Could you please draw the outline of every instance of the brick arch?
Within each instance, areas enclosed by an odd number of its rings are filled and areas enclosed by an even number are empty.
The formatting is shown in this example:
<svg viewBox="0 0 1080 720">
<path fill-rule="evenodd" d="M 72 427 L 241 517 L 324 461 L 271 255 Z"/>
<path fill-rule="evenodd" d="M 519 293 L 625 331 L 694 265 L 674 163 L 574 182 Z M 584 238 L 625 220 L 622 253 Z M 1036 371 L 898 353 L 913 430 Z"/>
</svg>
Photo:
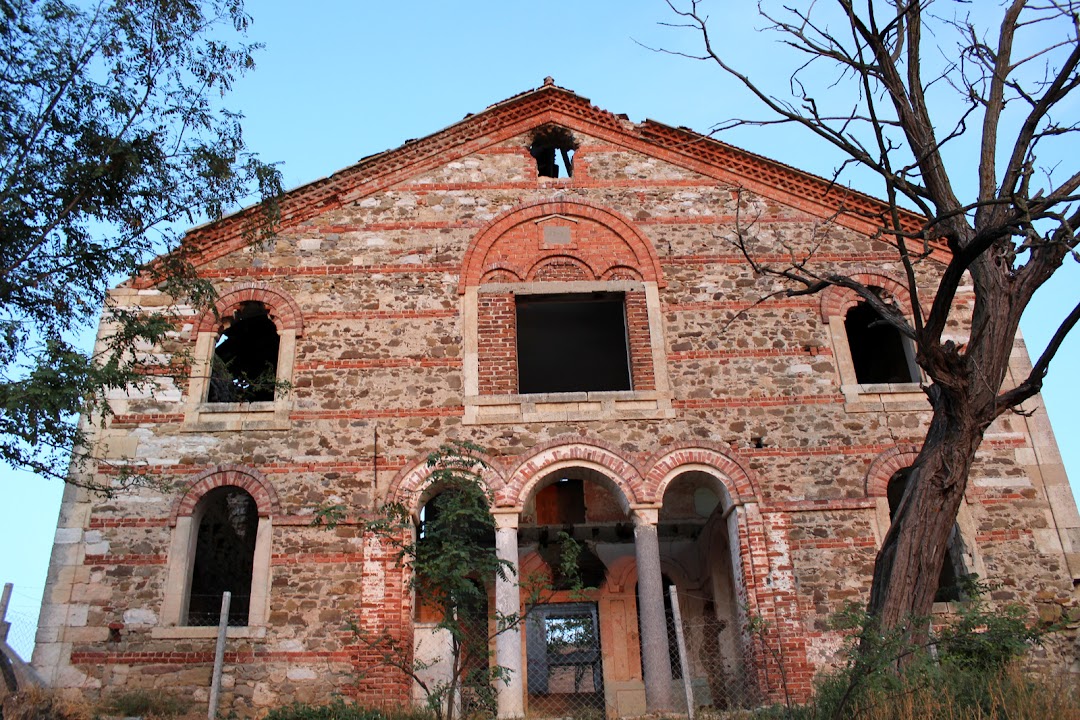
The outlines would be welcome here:
<svg viewBox="0 0 1080 720">
<path fill-rule="evenodd" d="M 400 503 L 414 513 L 418 512 L 434 468 L 428 466 L 428 454 L 416 458 L 399 470 L 390 481 L 386 497 L 387 501 Z M 495 495 L 505 484 L 504 478 L 491 457 L 483 453 L 477 453 L 478 457 L 487 465 L 480 471 L 480 475 L 490 491 Z"/>
<path fill-rule="evenodd" d="M 699 469 L 714 473 L 726 489 L 733 505 L 759 501 L 758 490 L 750 472 L 743 463 L 732 457 L 729 450 L 700 443 L 683 443 L 667 449 L 652 458 L 644 480 L 649 502 L 660 504 L 667 488 L 683 468 L 687 470 Z"/>
<path fill-rule="evenodd" d="M 641 274 L 634 268 L 621 265 L 613 265 L 601 273 L 601 280 L 608 281 L 618 281 L 620 280 L 639 281 L 643 280 Z"/>
<path fill-rule="evenodd" d="M 544 256 L 533 265 L 527 273 L 527 279 L 531 281 L 538 280 L 574 281 L 578 280 L 589 281 L 596 279 L 596 273 L 588 264 L 580 259 L 570 255 L 559 253 Z M 561 268 L 570 268 L 569 272 Z"/>
<path fill-rule="evenodd" d="M 866 497 L 887 497 L 888 482 L 897 471 L 911 466 L 918 456 L 919 449 L 916 445 L 904 444 L 887 450 L 877 456 L 871 463 L 866 475 L 865 484 Z"/>
<path fill-rule="evenodd" d="M 894 278 L 876 271 L 866 271 L 851 275 L 852 279 L 868 287 L 879 287 L 896 300 L 906 315 L 912 315 L 912 307 L 910 293 L 905 284 Z M 844 317 L 849 309 L 862 301 L 861 297 L 851 289 L 835 285 L 831 285 L 821 292 L 820 309 L 822 322 L 828 324 L 830 317 Z"/>
<path fill-rule="evenodd" d="M 497 505 L 522 507 L 538 482 L 550 472 L 563 467 L 576 466 L 594 469 L 607 476 L 629 504 L 643 503 L 647 501 L 642 494 L 644 481 L 637 467 L 612 446 L 599 440 L 584 440 L 579 436 L 557 438 L 536 448 L 507 473 L 507 485 L 496 493 Z"/>
<path fill-rule="evenodd" d="M 219 296 L 213 306 L 202 313 L 194 324 L 192 332 L 193 340 L 200 332 L 220 332 L 222 325 L 222 319 L 228 317 L 231 312 L 243 302 L 255 301 L 260 302 L 265 306 L 271 319 L 280 330 L 294 329 L 298 338 L 303 334 L 303 316 L 297 303 L 287 294 L 264 283 L 251 282 L 235 286 Z"/>
<path fill-rule="evenodd" d="M 521 282 L 522 278 L 512 269 L 500 266 L 494 266 L 486 271 L 481 279 L 481 283 L 514 282 Z"/>
<path fill-rule="evenodd" d="M 273 486 L 261 472 L 249 467 L 238 465 L 219 465 L 200 474 L 191 481 L 186 488 L 174 501 L 170 516 L 170 526 L 175 527 L 178 517 L 191 516 L 202 497 L 212 490 L 219 487 L 230 486 L 240 487 L 249 493 L 254 500 L 260 517 L 268 517 L 280 513 L 280 505 L 277 493 Z"/>
<path fill-rule="evenodd" d="M 636 269 L 643 281 L 656 281 L 660 287 L 664 286 L 661 265 L 652 243 L 629 219 L 614 211 L 591 203 L 576 201 L 537 201 L 520 205 L 491 220 L 477 233 L 465 254 L 458 287 L 459 293 L 464 293 L 465 288 L 478 285 L 482 277 L 493 268 L 486 265 L 488 253 L 504 233 L 525 222 L 550 215 L 558 215 L 588 219 L 605 227 L 623 240 L 635 256 L 638 265 Z"/>
</svg>

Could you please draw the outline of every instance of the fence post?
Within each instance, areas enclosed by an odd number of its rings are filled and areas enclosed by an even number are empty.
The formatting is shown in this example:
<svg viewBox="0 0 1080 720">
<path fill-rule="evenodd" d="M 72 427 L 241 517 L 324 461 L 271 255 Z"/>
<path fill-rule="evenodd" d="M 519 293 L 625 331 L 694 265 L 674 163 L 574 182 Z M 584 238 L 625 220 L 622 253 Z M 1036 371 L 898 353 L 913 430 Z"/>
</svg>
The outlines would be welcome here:
<svg viewBox="0 0 1080 720">
<path fill-rule="evenodd" d="M 208 710 L 208 720 L 216 720 L 218 706 L 226 637 L 231 599 L 231 592 L 225 591 L 222 596 L 222 601 L 219 621 L 214 664 Z"/>
<path fill-rule="evenodd" d="M 6 615 L 10 600 L 13 588 L 13 583 L 4 583 L 2 595 L 0 598 L 0 642 L 7 642 L 10 627 L 10 623 L 6 621 Z"/>
<path fill-rule="evenodd" d="M 671 600 L 673 619 L 680 662 L 682 670 L 682 679 L 686 698 L 687 712 L 689 720 L 694 720 L 695 714 L 691 676 L 680 609 L 677 593 L 675 585 L 669 585 L 669 593 Z"/>
</svg>

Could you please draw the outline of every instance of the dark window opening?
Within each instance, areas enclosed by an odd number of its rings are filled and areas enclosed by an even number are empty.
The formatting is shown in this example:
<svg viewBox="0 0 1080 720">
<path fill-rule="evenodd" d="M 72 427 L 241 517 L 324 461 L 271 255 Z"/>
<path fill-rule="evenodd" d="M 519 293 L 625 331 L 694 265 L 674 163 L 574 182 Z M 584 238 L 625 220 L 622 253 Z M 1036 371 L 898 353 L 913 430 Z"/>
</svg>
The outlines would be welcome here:
<svg viewBox="0 0 1080 720">
<path fill-rule="evenodd" d="M 207 402 L 245 402 L 272 401 L 275 395 L 276 377 L 280 339 L 275 325 L 269 316 L 267 308 L 260 302 L 251 301 L 242 303 L 234 313 L 230 322 L 219 339 L 212 361 Z"/>
<path fill-rule="evenodd" d="M 536 133 L 528 149 L 530 153 L 537 162 L 537 173 L 539 177 L 559 178 L 562 172 L 567 177 L 573 177 L 573 155 L 578 146 L 570 132 L 563 128 L 553 126 L 543 128 Z"/>
<path fill-rule="evenodd" d="M 516 303 L 519 392 L 523 394 L 565 392 L 631 390 L 631 382 L 624 300 L 621 294 L 598 293 L 591 295 L 519 296 Z"/>
<path fill-rule="evenodd" d="M 966 576 L 963 560 L 963 544 L 958 525 L 954 523 L 947 545 L 945 557 L 939 575 L 937 588 L 934 598 L 934 602 L 954 602 L 963 599 L 962 587 Z M 886 492 L 889 507 L 890 521 L 894 519 L 902 501 L 910 480 L 911 468 L 905 468 L 896 472 L 889 481 Z"/>
<path fill-rule="evenodd" d="M 252 496 L 240 488 L 227 486 L 211 490 L 201 501 L 201 519 L 198 526 L 187 618 L 187 625 L 216 625 L 219 619 L 223 591 L 232 592 L 228 623 L 234 626 L 248 625 L 250 594 L 258 520 L 257 506 Z"/>
<path fill-rule="evenodd" d="M 845 329 L 857 381 L 861 384 L 892 383 L 918 382 L 909 359 L 906 344 L 903 337 L 897 329 L 883 320 L 880 314 L 865 302 L 860 302 L 848 311 L 845 320 Z"/>
</svg>

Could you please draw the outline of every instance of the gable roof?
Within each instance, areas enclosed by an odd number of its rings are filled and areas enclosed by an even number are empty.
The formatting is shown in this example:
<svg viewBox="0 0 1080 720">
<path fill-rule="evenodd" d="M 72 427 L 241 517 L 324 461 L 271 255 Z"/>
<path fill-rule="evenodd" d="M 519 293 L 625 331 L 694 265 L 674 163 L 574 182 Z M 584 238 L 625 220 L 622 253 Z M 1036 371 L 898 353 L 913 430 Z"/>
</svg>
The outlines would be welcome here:
<svg viewBox="0 0 1080 720">
<path fill-rule="evenodd" d="M 889 206 L 879 199 L 838 185 L 826 179 L 749 152 L 685 128 L 676 128 L 651 120 L 638 123 L 592 105 L 589 100 L 546 79 L 542 86 L 508 98 L 426 137 L 407 141 L 398 148 L 371 155 L 333 174 L 290 190 L 280 199 L 279 231 L 298 225 L 320 213 L 349 204 L 439 166 L 547 124 L 554 124 L 639 152 L 822 217 L 836 217 L 837 223 L 871 235 L 881 228 L 875 218 L 887 216 Z M 189 231 L 183 242 L 198 266 L 246 246 L 251 241 L 247 229 L 260 206 L 255 205 Z M 918 214 L 900 211 L 906 228 L 916 232 L 925 222 Z M 931 245 L 936 257 L 946 257 L 948 252 L 942 242 Z M 151 280 L 140 278 L 136 283 L 150 285 Z"/>
</svg>

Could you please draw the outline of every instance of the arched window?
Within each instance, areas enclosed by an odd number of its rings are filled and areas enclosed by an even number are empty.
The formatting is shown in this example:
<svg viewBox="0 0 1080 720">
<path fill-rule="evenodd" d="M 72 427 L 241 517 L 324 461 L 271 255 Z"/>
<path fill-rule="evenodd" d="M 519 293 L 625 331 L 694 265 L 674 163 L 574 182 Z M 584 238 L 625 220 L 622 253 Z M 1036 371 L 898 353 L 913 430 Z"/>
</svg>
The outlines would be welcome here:
<svg viewBox="0 0 1080 720">
<path fill-rule="evenodd" d="M 290 428 L 291 388 L 297 339 L 303 334 L 303 316 L 297 303 L 280 290 L 261 283 L 244 283 L 222 293 L 212 308 L 208 308 L 193 323 L 192 336 L 195 346 L 192 353 L 191 374 L 185 406 L 185 425 L 188 429 L 283 430 Z"/>
<path fill-rule="evenodd" d="M 280 339 L 277 328 L 271 319 L 267 307 L 260 301 L 247 301 L 240 303 L 219 338 L 213 354 L 207 397 L 207 402 L 253 402 L 274 400 L 276 387 Z"/>
<path fill-rule="evenodd" d="M 161 614 L 162 625 L 154 631 L 159 638 L 212 637 L 216 631 L 223 592 L 230 591 L 231 597 L 229 637 L 255 637 L 265 632 L 269 614 L 273 517 L 281 511 L 276 492 L 271 483 L 255 469 L 238 465 L 221 465 L 209 469 L 193 479 L 188 487 L 174 499 L 171 517 L 172 530 Z"/>
<path fill-rule="evenodd" d="M 486 588 L 494 579 L 495 528 L 489 514 L 485 518 L 487 499 L 482 490 L 464 483 L 459 487 L 450 487 L 431 497 L 420 509 L 412 581 L 418 597 L 417 618 L 424 622 L 439 622 L 446 614 L 455 613 L 467 624 L 474 614 L 486 609 Z M 492 577 L 486 577 L 482 570 L 490 566 Z"/>
<path fill-rule="evenodd" d="M 232 594 L 228 624 L 240 626 L 248 625 L 254 561 L 259 518 L 255 500 L 247 491 L 235 486 L 223 486 L 207 492 L 198 503 L 193 518 L 197 520 L 196 547 L 192 566 L 186 625 L 217 625 L 223 592 L 228 591 Z"/>
<path fill-rule="evenodd" d="M 866 302 L 859 302 L 848 310 L 843 321 L 857 382 L 861 384 L 907 383 L 918 381 L 918 375 L 907 342 L 896 328 L 884 320 L 880 314 Z M 881 297 L 883 291 L 879 288 L 870 288 Z"/>
<path fill-rule="evenodd" d="M 921 373 L 916 361 L 914 344 L 896 326 L 885 319 L 866 298 L 849 288 L 834 285 L 821 292 L 821 316 L 829 331 L 841 391 L 845 397 L 845 411 L 850 412 L 880 411 L 884 402 L 891 409 L 917 410 L 928 407 L 926 397 L 920 388 Z M 877 272 L 852 274 L 853 279 L 860 283 L 893 312 L 900 313 L 909 326 L 913 323 L 913 311 L 909 292 L 902 282 Z"/>
</svg>

